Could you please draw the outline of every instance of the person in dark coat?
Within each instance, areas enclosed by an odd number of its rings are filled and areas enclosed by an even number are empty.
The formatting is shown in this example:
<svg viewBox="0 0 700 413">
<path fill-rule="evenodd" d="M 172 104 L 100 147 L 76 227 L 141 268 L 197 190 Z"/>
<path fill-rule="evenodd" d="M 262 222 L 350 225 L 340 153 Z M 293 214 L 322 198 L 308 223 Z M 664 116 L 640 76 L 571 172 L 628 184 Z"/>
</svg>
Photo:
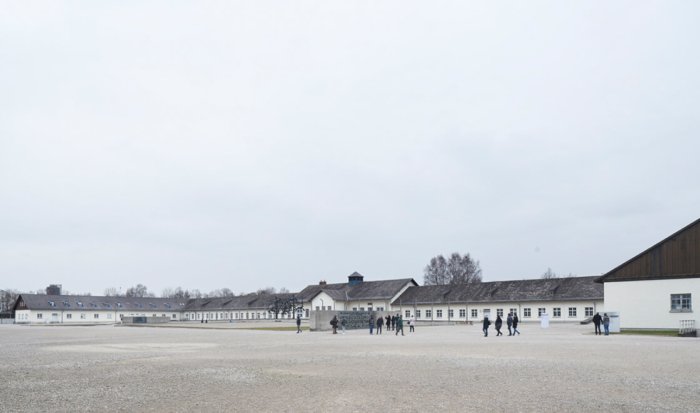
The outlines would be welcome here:
<svg viewBox="0 0 700 413">
<path fill-rule="evenodd" d="M 301 327 L 300 329 L 301 321 L 301 316 L 299 315 L 298 314 L 296 322 L 298 331 L 297 332 L 297 333 L 301 333 Z"/>
<path fill-rule="evenodd" d="M 491 324 L 487 316 L 485 316 L 483 322 L 483 331 L 485 335 L 484 337 L 487 337 L 488 335 L 488 328 L 490 325 Z"/>
<path fill-rule="evenodd" d="M 378 317 L 376 323 L 377 331 L 377 335 L 380 335 L 382 332 L 382 328 L 384 321 L 383 317 L 379 316 L 381 317 Z"/>
<path fill-rule="evenodd" d="M 392 326 L 392 330 L 396 331 L 396 324 L 397 318 L 396 316 L 392 316 L 391 320 Z"/>
<path fill-rule="evenodd" d="M 516 313 L 513 317 L 513 334 L 514 336 L 516 332 L 519 336 L 521 332 L 517 331 L 517 327 L 519 320 L 517 315 Z"/>
<path fill-rule="evenodd" d="M 373 335 L 374 321 L 374 320 L 373 316 L 370 316 L 369 323 L 369 327 L 370 335 Z"/>
<path fill-rule="evenodd" d="M 337 316 L 333 316 L 335 317 L 330 322 L 332 326 L 333 332 L 332 334 L 337 334 L 338 320 Z"/>
<path fill-rule="evenodd" d="M 511 329 L 513 324 L 513 319 L 511 313 L 508 313 L 507 321 L 507 325 L 509 332 L 509 336 L 512 336 L 513 334 Z"/>
<path fill-rule="evenodd" d="M 497 316 L 497 318 L 495 322 L 495 328 L 497 332 L 497 336 L 503 335 L 502 334 L 502 332 L 500 330 L 502 326 L 502 320 L 500 316 Z"/>
<path fill-rule="evenodd" d="M 391 329 L 391 319 L 389 315 L 388 315 L 386 316 L 385 317 L 385 324 L 387 328 L 388 331 L 392 330 Z"/>
<path fill-rule="evenodd" d="M 598 311 L 595 316 L 594 316 L 592 320 L 595 326 L 595 333 L 596 335 L 600 335 L 602 334 L 601 327 L 602 318 L 599 313 Z"/>
<path fill-rule="evenodd" d="M 403 325 L 403 320 L 399 314 L 397 317 L 396 315 L 396 322 L 397 326 L 396 329 L 396 335 L 398 335 L 399 331 L 401 332 L 402 336 L 404 336 Z"/>
</svg>

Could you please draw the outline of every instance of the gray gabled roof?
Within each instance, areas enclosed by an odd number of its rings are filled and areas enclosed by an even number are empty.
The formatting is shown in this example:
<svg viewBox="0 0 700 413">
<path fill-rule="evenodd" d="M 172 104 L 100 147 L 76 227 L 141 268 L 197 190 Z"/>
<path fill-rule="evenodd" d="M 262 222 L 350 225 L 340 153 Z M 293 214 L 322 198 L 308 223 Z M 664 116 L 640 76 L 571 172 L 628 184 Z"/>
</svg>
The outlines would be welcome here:
<svg viewBox="0 0 700 413">
<path fill-rule="evenodd" d="M 603 300 L 603 285 L 595 283 L 596 275 L 586 277 L 573 277 L 567 278 L 485 282 L 468 284 L 409 287 L 393 304 L 405 304 L 451 303 L 508 302 L 588 300 Z"/>
<path fill-rule="evenodd" d="M 212 298 L 206 298 L 191 300 L 184 309 L 183 311 L 219 311 L 252 310 L 269 309 L 276 297 L 283 299 L 291 298 L 297 293 L 263 294 L 259 295 L 252 293 L 243 296 Z"/>
<path fill-rule="evenodd" d="M 127 297 L 85 296 L 61 295 L 25 294 L 21 294 L 17 301 L 18 304 L 21 299 L 30 310 L 77 310 L 136 311 L 143 313 L 151 311 L 181 311 L 185 306 L 188 300 L 181 298 Z M 55 306 L 50 305 L 52 301 Z M 78 304 L 82 302 L 82 307 Z"/>
<path fill-rule="evenodd" d="M 367 281 L 351 286 L 347 283 L 328 284 L 316 285 L 310 285 L 305 288 L 299 293 L 299 297 L 305 302 L 309 302 L 317 295 L 322 292 L 327 294 L 337 301 L 345 301 L 347 292 L 347 299 L 352 301 L 363 300 L 386 300 L 391 299 L 397 295 L 407 284 L 418 285 L 411 277 L 402 279 L 374 281 Z"/>
</svg>

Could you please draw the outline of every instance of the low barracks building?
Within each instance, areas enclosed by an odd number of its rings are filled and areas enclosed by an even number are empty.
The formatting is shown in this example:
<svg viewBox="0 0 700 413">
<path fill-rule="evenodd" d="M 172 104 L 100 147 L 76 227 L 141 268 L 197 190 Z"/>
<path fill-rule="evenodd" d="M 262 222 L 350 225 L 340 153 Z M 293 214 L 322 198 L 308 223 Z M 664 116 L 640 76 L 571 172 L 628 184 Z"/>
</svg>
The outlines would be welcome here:
<svg viewBox="0 0 700 413">
<path fill-rule="evenodd" d="M 413 316 L 419 321 L 442 322 L 462 322 L 482 320 L 485 315 L 491 318 L 509 313 L 518 314 L 522 321 L 539 321 L 541 313 L 549 313 L 551 322 L 564 321 L 577 322 L 591 317 L 596 312 L 603 312 L 603 284 L 593 282 L 596 277 L 581 277 L 545 280 L 500 281 L 460 285 L 419 286 L 412 278 L 364 282 L 364 277 L 356 272 L 349 276 L 347 283 L 328 284 L 323 281 L 316 285 L 310 285 L 298 293 L 257 295 L 253 294 L 235 297 L 196 299 L 175 299 L 22 294 L 15 305 L 16 323 L 117 323 L 126 316 L 166 317 L 173 321 L 236 321 L 274 319 L 275 315 L 270 310 L 276 297 L 285 299 L 296 296 L 303 308 L 296 313 L 304 319 L 309 319 L 313 311 L 385 311 L 397 312 L 408 318 Z M 294 314 L 285 314 L 284 318 L 292 319 Z"/>
</svg>

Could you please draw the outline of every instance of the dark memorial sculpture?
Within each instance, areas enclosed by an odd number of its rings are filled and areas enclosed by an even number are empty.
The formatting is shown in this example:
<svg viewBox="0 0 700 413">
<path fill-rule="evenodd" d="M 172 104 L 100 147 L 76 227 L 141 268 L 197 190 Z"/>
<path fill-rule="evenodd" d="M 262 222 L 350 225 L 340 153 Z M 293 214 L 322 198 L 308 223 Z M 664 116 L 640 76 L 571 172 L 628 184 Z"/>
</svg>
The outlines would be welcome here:
<svg viewBox="0 0 700 413">
<path fill-rule="evenodd" d="M 370 317 L 375 313 L 372 311 L 338 311 L 338 318 L 340 321 L 345 320 L 345 329 L 369 329 L 369 323 Z"/>
</svg>

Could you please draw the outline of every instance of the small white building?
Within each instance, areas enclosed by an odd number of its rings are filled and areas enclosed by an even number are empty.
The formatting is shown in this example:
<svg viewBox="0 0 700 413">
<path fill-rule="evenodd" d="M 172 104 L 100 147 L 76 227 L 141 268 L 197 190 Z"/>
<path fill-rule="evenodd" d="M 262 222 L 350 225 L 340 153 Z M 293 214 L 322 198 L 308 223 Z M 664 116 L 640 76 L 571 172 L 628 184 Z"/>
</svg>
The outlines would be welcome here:
<svg viewBox="0 0 700 413">
<path fill-rule="evenodd" d="M 679 329 L 681 321 L 694 321 L 697 327 L 698 317 L 694 312 L 692 302 L 693 296 L 700 297 L 700 219 L 699 219 L 598 278 L 597 281 L 604 284 L 606 307 L 609 311 L 616 311 L 620 313 L 620 328 L 625 329 L 663 329 L 674 330 Z"/>
</svg>

